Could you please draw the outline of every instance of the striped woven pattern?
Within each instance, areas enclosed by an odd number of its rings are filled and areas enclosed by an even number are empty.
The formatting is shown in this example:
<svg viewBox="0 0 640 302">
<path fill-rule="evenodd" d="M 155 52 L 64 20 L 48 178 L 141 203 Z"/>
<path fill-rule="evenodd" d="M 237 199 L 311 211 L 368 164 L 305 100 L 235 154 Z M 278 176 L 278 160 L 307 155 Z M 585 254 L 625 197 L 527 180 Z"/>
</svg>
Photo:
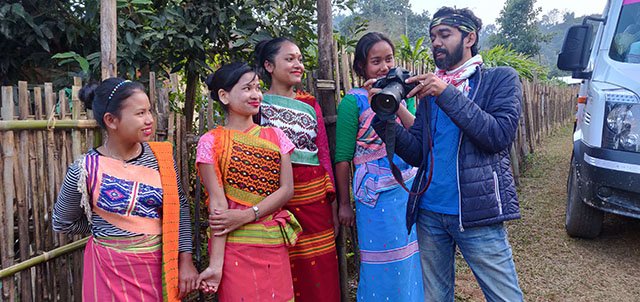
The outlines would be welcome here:
<svg viewBox="0 0 640 302">
<path fill-rule="evenodd" d="M 229 234 L 227 238 L 227 243 L 236 244 L 244 244 L 258 246 L 293 246 L 297 242 L 302 229 L 294 216 L 288 210 L 283 210 L 263 218 L 258 222 L 247 224 Z"/>
<path fill-rule="evenodd" d="M 173 147 L 170 142 L 155 142 L 148 143 L 157 159 L 163 191 L 162 232 L 162 271 L 163 301 L 178 301 L 178 283 L 179 279 L 178 274 L 178 243 L 180 216 L 180 208 L 177 178 L 174 168 Z"/>
<path fill-rule="evenodd" d="M 295 181 L 294 184 L 294 194 L 292 198 L 288 203 L 289 206 L 299 205 L 311 203 L 326 199 L 328 192 L 334 193 L 335 190 L 328 173 L 324 172 L 320 177 L 306 181 L 294 176 Z M 324 171 L 323 169 L 317 169 Z"/>
<path fill-rule="evenodd" d="M 297 244 L 289 249 L 289 254 L 291 259 L 300 259 L 311 258 L 331 252 L 335 252 L 335 239 L 333 229 L 328 229 L 322 232 L 307 235 L 300 239 Z"/>
</svg>

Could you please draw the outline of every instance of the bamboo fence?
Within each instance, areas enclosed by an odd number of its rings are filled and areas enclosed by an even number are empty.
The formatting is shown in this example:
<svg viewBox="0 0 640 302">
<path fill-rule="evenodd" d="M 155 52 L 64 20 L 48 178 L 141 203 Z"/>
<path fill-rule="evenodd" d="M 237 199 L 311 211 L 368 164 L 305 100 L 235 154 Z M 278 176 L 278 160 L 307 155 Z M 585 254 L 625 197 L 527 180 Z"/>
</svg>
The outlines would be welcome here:
<svg viewBox="0 0 640 302">
<path fill-rule="evenodd" d="M 19 82 L 17 87 L 8 86 L 2 87 L 0 134 L 2 160 L 0 164 L 0 217 L 1 301 L 80 301 L 83 247 L 86 240 L 85 236 L 57 234 L 52 231 L 51 220 L 52 209 L 68 166 L 85 151 L 100 144 L 102 135 L 90 111 L 85 110 L 77 96 L 82 84 L 77 77 L 73 86 L 55 93 L 51 82 L 40 85 L 30 85 L 26 82 Z M 188 154 L 182 132 L 185 128 L 183 118 L 170 112 L 168 91 L 178 87 L 177 80 L 157 89 L 155 75 L 150 73 L 150 95 L 152 99 L 153 109 L 157 117 L 157 140 L 170 140 L 176 143 L 176 154 Z M 188 161 L 178 157 L 179 171 L 188 176 Z"/>
<path fill-rule="evenodd" d="M 77 78 L 70 89 L 54 92 L 52 84 L 36 85 L 20 82 L 17 87 L 9 86 L 2 87 L 0 130 L 1 153 L 0 170 L 0 256 L 1 301 L 80 301 L 83 247 L 86 240 L 80 235 L 72 236 L 53 233 L 51 226 L 51 211 L 67 168 L 80 154 L 101 143 L 102 134 L 89 111 L 84 110 L 77 94 L 82 84 Z M 186 122 L 182 115 L 172 113 L 169 109 L 169 93 L 183 91 L 175 74 L 162 84 L 157 81 L 154 73 L 150 73 L 148 92 L 157 121 L 156 140 L 174 141 L 177 162 L 183 186 L 193 202 L 192 216 L 195 222 L 194 256 L 198 267 L 202 268 L 207 259 L 201 239 L 206 228 L 206 210 L 203 206 L 202 187 L 193 170 L 194 147 L 199 136 L 220 121 L 211 101 L 207 102 L 196 115 L 199 122 L 195 133 L 186 133 Z M 523 81 L 522 115 L 512 153 L 514 173 L 519 176 L 519 166 L 529 154 L 534 152 L 546 135 L 573 120 L 576 88 L 551 86 L 535 81 Z M 329 88 L 334 89 L 339 101 L 347 90 L 362 84 L 352 71 L 353 55 L 334 48 L 334 83 L 323 83 L 324 87 L 313 81 L 313 72 L 308 73 L 304 89 L 314 92 Z M 347 282 L 354 277 L 347 276 L 347 272 L 357 272 L 358 259 L 355 231 L 343 229 L 338 245 L 343 289 L 347 287 Z M 417 74 L 431 69 L 422 63 L 414 64 L 398 63 Z M 326 123 L 335 123 L 335 116 L 325 116 Z M 355 253 L 355 257 L 347 257 L 348 250 Z M 347 269 L 347 263 L 354 263 L 356 267 Z"/>
</svg>

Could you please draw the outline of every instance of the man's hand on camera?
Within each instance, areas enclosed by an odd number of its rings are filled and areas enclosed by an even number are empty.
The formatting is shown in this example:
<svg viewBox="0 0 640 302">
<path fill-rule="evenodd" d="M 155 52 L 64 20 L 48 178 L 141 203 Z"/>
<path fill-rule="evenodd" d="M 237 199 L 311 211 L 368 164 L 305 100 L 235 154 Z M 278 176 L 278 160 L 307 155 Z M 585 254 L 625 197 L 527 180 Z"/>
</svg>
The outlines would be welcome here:
<svg viewBox="0 0 640 302">
<path fill-rule="evenodd" d="M 426 74 L 420 75 L 409 78 L 406 82 L 409 83 L 417 83 L 416 87 L 410 91 L 407 95 L 408 97 L 416 96 L 419 100 L 426 96 L 433 96 L 438 97 L 446 88 L 449 85 L 432 73 L 428 73 Z"/>
</svg>

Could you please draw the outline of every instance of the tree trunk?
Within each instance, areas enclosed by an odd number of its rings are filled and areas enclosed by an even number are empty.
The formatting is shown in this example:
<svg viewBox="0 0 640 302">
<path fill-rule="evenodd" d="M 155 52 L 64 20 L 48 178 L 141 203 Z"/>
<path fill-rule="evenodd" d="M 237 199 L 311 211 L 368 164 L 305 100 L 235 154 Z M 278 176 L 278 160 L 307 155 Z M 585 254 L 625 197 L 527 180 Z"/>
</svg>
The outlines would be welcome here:
<svg viewBox="0 0 640 302">
<path fill-rule="evenodd" d="M 192 129 L 195 104 L 195 98 L 196 90 L 198 83 L 198 74 L 194 69 L 188 68 L 186 72 L 187 81 L 186 83 L 185 100 L 185 104 L 183 112 L 186 118 L 186 132 L 190 133 Z"/>
<path fill-rule="evenodd" d="M 334 63 L 333 54 L 337 57 L 337 53 L 333 53 L 334 48 L 331 4 L 331 0 L 317 0 L 318 20 L 319 61 L 318 80 L 337 80 L 334 76 L 334 72 L 332 67 Z M 316 96 L 323 113 L 328 139 L 331 156 L 333 160 L 335 153 L 336 131 L 336 90 L 339 89 L 339 81 L 334 81 L 334 90 L 317 89 L 317 94 Z M 342 227 L 336 242 L 339 262 L 341 297 L 341 301 L 349 301 L 348 276 L 347 269 L 346 246 L 346 228 Z"/>
<path fill-rule="evenodd" d="M 116 0 L 101 0 L 100 5 L 100 15 L 101 59 L 101 75 L 103 80 L 108 78 L 117 76 L 117 11 Z"/>
</svg>

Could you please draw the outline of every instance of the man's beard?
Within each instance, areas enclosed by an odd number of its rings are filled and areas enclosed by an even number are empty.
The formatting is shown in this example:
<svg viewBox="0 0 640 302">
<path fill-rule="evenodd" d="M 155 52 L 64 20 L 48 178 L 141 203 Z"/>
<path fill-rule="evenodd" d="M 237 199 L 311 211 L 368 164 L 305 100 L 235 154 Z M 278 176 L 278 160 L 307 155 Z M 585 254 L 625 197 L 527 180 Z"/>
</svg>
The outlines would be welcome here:
<svg viewBox="0 0 640 302">
<path fill-rule="evenodd" d="M 435 63 L 438 68 L 442 70 L 449 70 L 453 66 L 457 64 L 462 60 L 463 56 L 463 52 L 464 48 L 462 39 L 456 48 L 455 48 L 453 53 L 451 54 L 444 48 L 433 49 L 432 51 L 434 58 Z M 443 53 L 445 54 L 444 58 L 439 59 L 435 58 L 438 53 Z"/>
</svg>

